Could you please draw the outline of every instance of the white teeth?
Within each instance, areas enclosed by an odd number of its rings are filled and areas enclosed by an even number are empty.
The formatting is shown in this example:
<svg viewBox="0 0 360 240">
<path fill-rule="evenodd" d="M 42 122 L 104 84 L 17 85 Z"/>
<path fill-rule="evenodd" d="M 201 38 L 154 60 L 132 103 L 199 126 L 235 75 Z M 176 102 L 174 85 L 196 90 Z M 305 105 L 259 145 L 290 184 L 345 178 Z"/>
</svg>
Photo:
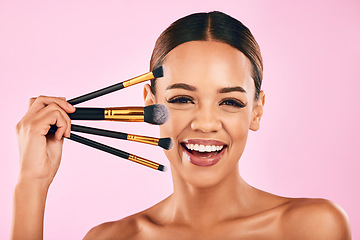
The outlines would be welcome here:
<svg viewBox="0 0 360 240">
<path fill-rule="evenodd" d="M 211 145 L 192 144 L 185 144 L 188 149 L 197 151 L 202 152 L 207 152 L 218 151 L 222 150 L 224 146 L 223 145 L 219 146 Z"/>
</svg>

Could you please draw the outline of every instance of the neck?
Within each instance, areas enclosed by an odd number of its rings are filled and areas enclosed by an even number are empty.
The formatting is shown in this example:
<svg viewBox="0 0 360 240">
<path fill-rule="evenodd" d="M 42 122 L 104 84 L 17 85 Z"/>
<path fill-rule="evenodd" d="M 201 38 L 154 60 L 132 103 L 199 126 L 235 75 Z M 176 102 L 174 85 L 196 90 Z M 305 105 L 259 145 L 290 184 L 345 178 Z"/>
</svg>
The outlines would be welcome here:
<svg viewBox="0 0 360 240">
<path fill-rule="evenodd" d="M 239 173 L 238 166 L 236 166 L 232 172 L 224 179 L 216 185 L 207 187 L 197 187 L 190 184 L 181 179 L 177 179 L 174 175 L 174 192 L 170 199 L 170 204 L 173 214 L 173 220 L 184 224 L 203 226 L 210 226 L 225 220 L 239 217 L 239 213 L 246 215 L 246 207 L 249 205 L 250 201 L 249 195 L 253 193 L 253 188 L 248 185 L 241 177 Z"/>
</svg>

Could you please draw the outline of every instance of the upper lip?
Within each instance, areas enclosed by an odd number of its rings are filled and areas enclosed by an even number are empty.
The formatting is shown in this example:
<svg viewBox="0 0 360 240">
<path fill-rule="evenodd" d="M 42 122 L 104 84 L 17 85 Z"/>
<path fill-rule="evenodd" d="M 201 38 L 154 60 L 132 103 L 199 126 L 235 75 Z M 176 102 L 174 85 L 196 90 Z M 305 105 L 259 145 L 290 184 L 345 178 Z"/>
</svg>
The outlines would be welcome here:
<svg viewBox="0 0 360 240">
<path fill-rule="evenodd" d="M 188 144 L 192 144 L 207 145 L 224 146 L 228 145 L 227 144 L 219 140 L 207 139 L 186 139 L 188 140 L 184 140 L 183 143 Z"/>
</svg>

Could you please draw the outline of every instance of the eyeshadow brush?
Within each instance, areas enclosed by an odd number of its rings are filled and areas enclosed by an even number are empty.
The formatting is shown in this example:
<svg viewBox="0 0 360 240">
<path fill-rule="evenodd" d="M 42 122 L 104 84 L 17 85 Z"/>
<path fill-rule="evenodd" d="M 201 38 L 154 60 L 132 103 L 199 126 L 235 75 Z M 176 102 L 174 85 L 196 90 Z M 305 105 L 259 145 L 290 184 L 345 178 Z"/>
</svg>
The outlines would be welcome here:
<svg viewBox="0 0 360 240">
<path fill-rule="evenodd" d="M 172 139 L 170 138 L 156 138 L 150 137 L 131 134 L 125 133 L 106 130 L 89 127 L 72 124 L 71 125 L 71 131 L 79 132 L 96 135 L 126 140 L 144 143 L 153 145 L 161 147 L 167 150 L 171 149 L 173 145 Z"/>
</svg>

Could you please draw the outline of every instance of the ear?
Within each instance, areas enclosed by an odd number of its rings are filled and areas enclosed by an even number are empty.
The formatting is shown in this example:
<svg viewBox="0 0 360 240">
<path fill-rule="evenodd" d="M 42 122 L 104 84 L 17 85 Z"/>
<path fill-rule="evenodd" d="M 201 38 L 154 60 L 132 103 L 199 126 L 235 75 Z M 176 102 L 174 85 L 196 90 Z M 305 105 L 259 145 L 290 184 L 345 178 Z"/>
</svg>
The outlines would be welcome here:
<svg viewBox="0 0 360 240">
<path fill-rule="evenodd" d="M 260 91 L 259 95 L 259 99 L 256 101 L 252 111 L 252 115 L 250 125 L 250 129 L 254 131 L 257 131 L 260 127 L 260 121 L 263 113 L 263 109 L 265 102 L 265 95 L 264 91 Z"/>
<path fill-rule="evenodd" d="M 151 89 L 149 84 L 145 84 L 144 89 L 144 93 L 143 91 L 144 97 L 144 102 L 145 106 L 147 106 L 155 104 L 155 97 L 151 90 Z"/>
</svg>

